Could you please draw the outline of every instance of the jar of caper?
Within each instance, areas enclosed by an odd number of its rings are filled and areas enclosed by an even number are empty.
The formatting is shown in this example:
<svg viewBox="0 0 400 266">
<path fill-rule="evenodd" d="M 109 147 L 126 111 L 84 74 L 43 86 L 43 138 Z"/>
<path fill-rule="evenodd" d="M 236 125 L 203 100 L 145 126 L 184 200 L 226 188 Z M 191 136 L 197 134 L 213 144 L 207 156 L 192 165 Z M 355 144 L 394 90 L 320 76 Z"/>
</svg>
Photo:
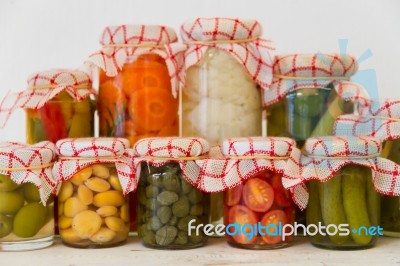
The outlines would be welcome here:
<svg viewBox="0 0 400 266">
<path fill-rule="evenodd" d="M 139 237 L 144 245 L 152 248 L 167 249 L 188 249 L 202 246 L 207 242 L 207 237 L 202 230 L 193 230 L 196 225 L 209 223 L 209 195 L 196 188 L 196 181 L 198 177 L 199 167 L 195 161 L 205 156 L 208 151 L 208 144 L 205 140 L 196 138 L 149 138 L 138 141 L 134 148 L 134 166 L 139 174 L 137 193 L 137 220 Z"/>
</svg>

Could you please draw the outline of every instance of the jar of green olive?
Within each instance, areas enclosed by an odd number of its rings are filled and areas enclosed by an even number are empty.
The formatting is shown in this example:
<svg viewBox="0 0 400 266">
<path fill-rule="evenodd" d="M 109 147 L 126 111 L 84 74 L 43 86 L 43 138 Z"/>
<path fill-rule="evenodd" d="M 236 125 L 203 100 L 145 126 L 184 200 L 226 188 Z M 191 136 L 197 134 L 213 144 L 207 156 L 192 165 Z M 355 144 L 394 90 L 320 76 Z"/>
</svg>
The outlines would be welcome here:
<svg viewBox="0 0 400 266">
<path fill-rule="evenodd" d="M 199 190 L 196 184 L 199 172 L 199 167 L 196 163 L 196 159 L 202 159 L 207 153 L 209 148 L 206 140 L 195 138 L 149 138 L 138 141 L 134 148 L 135 157 L 134 162 L 138 179 L 137 196 L 137 215 L 138 235 L 144 245 L 151 248 L 168 249 L 188 249 L 202 246 L 207 242 L 207 237 L 202 230 L 195 230 L 196 225 L 209 223 L 209 195 Z"/>
</svg>

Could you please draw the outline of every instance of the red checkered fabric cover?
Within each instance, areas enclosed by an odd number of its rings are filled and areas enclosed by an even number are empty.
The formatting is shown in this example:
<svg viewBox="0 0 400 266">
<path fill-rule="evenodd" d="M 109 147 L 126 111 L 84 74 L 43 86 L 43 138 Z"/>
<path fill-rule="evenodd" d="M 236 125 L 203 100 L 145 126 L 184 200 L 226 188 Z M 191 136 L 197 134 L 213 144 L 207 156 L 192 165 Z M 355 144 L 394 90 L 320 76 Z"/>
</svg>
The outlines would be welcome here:
<svg viewBox="0 0 400 266">
<path fill-rule="evenodd" d="M 166 64 L 170 75 L 173 94 L 176 98 L 179 86 L 178 74 L 180 70 L 177 63 L 183 60 L 178 58 L 183 56 L 184 46 L 172 51 L 168 45 L 177 41 L 177 36 L 174 30 L 170 27 L 158 25 L 121 25 L 119 26 L 109 26 L 105 28 L 102 34 L 100 42 L 103 46 L 101 50 L 94 53 L 84 62 L 89 65 L 98 67 L 105 71 L 106 75 L 111 77 L 115 76 L 121 71 L 124 64 L 135 61 L 138 56 L 145 54 L 152 53 L 156 54 L 165 59 Z"/>
<path fill-rule="evenodd" d="M 273 69 L 274 75 L 270 89 L 263 91 L 263 104 L 265 108 L 279 101 L 288 93 L 294 90 L 304 88 L 323 88 L 332 83 L 339 97 L 348 100 L 357 101 L 362 105 L 367 105 L 369 100 L 368 94 L 362 86 L 353 82 L 342 80 L 343 77 L 350 79 L 351 76 L 356 73 L 358 69 L 358 65 L 355 59 L 351 55 L 328 54 L 322 54 L 317 53 L 313 54 L 298 54 L 280 55 L 276 56 Z M 323 79 L 327 77 L 337 77 L 337 79 Z"/>
<path fill-rule="evenodd" d="M 61 92 L 65 90 L 74 99 L 79 102 L 92 95 L 97 93 L 91 88 L 92 84 L 88 74 L 82 71 L 67 69 L 53 69 L 47 71 L 39 72 L 32 74 L 28 79 L 28 89 L 23 91 L 9 94 L 4 98 L 0 104 L 0 128 L 5 126 L 6 123 L 13 111 L 19 108 L 30 109 L 39 109 Z"/>
<path fill-rule="evenodd" d="M 268 88 L 271 83 L 272 77 L 272 67 L 275 47 L 272 42 L 268 40 L 260 38 L 262 31 L 262 27 L 258 21 L 250 19 L 245 20 L 241 19 L 225 18 L 196 18 L 198 19 L 188 21 L 181 26 L 181 34 L 183 41 L 187 46 L 184 55 L 184 62 L 180 62 L 176 60 L 176 65 L 184 64 L 180 73 L 180 80 L 185 84 L 185 74 L 186 70 L 200 61 L 209 47 L 214 47 L 222 50 L 230 54 L 242 64 L 254 81 L 258 83 L 263 88 Z M 171 48 L 174 53 L 178 53 L 182 51 L 182 45 L 172 45 Z"/>
<path fill-rule="evenodd" d="M 52 165 L 42 168 L 40 166 L 45 166 L 53 162 L 56 158 L 56 149 L 54 144 L 48 141 L 44 141 L 33 145 L 24 144 L 15 142 L 0 142 L 0 168 L 0 174 L 9 176 L 11 180 L 18 184 L 28 183 L 29 182 L 34 184 L 39 190 L 41 202 L 45 205 L 49 197 L 55 190 L 56 186 L 56 182 L 53 178 L 52 171 Z M 38 169 L 5 170 L 5 168 L 25 168 L 34 167 L 38 165 Z"/>
<path fill-rule="evenodd" d="M 67 139 L 59 140 L 56 144 L 58 153 L 60 157 L 53 167 L 53 172 L 54 176 L 57 181 L 57 192 L 60 188 L 62 182 L 70 179 L 76 173 L 85 168 L 95 164 L 106 164 L 110 163 L 115 164 L 120 182 L 123 189 L 123 193 L 127 194 L 133 178 L 133 167 L 132 167 L 128 148 L 130 143 L 127 139 L 119 138 L 77 138 L 75 139 Z"/>
<path fill-rule="evenodd" d="M 279 137 L 250 137 L 248 138 L 229 138 L 224 141 L 221 148 L 215 146 L 210 153 L 210 158 L 198 163 L 201 168 L 202 178 L 202 182 L 201 186 L 204 191 L 213 192 L 223 191 L 236 186 L 258 173 L 264 170 L 268 170 L 277 173 L 283 173 L 286 167 L 288 159 L 293 150 L 297 149 L 295 141 L 289 138 Z M 243 158 L 255 156 L 258 158 Z M 295 164 L 293 167 L 297 167 Z M 264 156 L 267 158 L 262 158 Z"/>
<path fill-rule="evenodd" d="M 376 137 L 382 141 L 400 139 L 400 100 L 386 100 L 384 101 L 371 101 L 370 106 L 359 106 L 358 111 L 359 115 L 342 115 L 337 118 L 334 127 L 334 133 L 337 135 L 353 135 L 357 136 L 362 135 L 368 135 Z"/>
<path fill-rule="evenodd" d="M 400 180 L 399 178 L 400 170 L 399 166 L 389 160 L 379 157 L 381 149 L 381 143 L 377 138 L 364 136 L 365 137 L 343 136 L 329 136 L 325 137 L 313 138 L 307 140 L 305 146 L 305 154 L 301 154 L 300 150 L 293 150 L 283 177 L 283 185 L 291 191 L 294 201 L 302 210 L 307 207 L 309 194 L 304 182 L 314 179 L 324 183 L 334 176 L 336 172 L 346 165 L 351 164 L 366 166 L 372 170 L 372 181 L 377 192 L 388 195 L 400 195 Z"/>
<path fill-rule="evenodd" d="M 200 188 L 199 184 L 201 181 L 201 170 L 198 163 L 208 157 L 209 149 L 209 145 L 206 140 L 199 138 L 169 137 L 162 137 L 158 138 L 145 138 L 138 141 L 133 148 L 133 159 L 132 157 L 136 175 L 132 184 L 131 191 L 135 191 L 137 187 L 138 179 L 140 177 L 141 167 L 141 163 L 144 162 L 158 167 L 167 164 L 165 163 L 175 162 L 179 163 L 184 178 L 195 187 Z M 188 160 L 183 157 L 193 157 L 193 159 Z M 182 161 L 178 158 L 183 158 Z"/>
</svg>

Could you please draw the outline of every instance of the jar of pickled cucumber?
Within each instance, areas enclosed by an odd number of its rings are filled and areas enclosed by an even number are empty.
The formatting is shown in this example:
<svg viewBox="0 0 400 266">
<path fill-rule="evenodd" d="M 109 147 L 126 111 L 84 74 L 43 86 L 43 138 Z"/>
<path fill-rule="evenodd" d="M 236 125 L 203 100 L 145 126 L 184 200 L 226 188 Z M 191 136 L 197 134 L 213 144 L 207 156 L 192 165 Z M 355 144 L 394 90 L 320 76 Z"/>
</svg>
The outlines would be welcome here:
<svg viewBox="0 0 400 266">
<path fill-rule="evenodd" d="M 373 100 L 368 107 L 360 107 L 358 111 L 358 115 L 344 115 L 337 118 L 335 126 L 335 133 L 341 135 L 371 135 L 376 137 L 383 141 L 383 148 L 381 154 L 381 158 L 386 158 L 399 165 L 400 161 L 400 100 L 396 99 L 388 99 L 383 101 Z M 387 184 L 386 189 L 382 191 L 381 204 L 381 225 L 383 228 L 383 234 L 387 236 L 396 237 L 400 237 L 400 197 L 393 193 L 391 184 Z"/>
<path fill-rule="evenodd" d="M 182 41 L 189 46 L 185 52 L 185 64 L 183 69 L 185 73 L 185 83 L 182 93 L 182 136 L 195 136 L 207 139 L 211 145 L 218 145 L 227 137 L 262 136 L 262 129 L 261 88 L 267 88 L 272 80 L 272 43 L 260 37 L 262 28 L 258 21 L 251 19 L 246 20 L 223 18 L 200 18 L 184 23 L 181 28 Z M 223 209 L 223 196 L 221 192 L 211 195 L 211 217 L 213 223 L 222 223 Z"/>
<path fill-rule="evenodd" d="M 305 144 L 305 153 L 288 163 L 288 168 L 284 171 L 283 185 L 293 191 L 295 201 L 302 210 L 307 206 L 306 212 L 307 216 L 307 227 L 305 232 L 311 239 L 311 243 L 318 247 L 344 250 L 368 248 L 374 246 L 378 236 L 382 235 L 382 228 L 379 224 L 380 212 L 380 194 L 392 182 L 398 180 L 398 172 L 396 164 L 386 159 L 380 157 L 381 143 L 377 138 L 365 136 L 361 137 L 347 136 L 309 138 Z M 289 170 L 292 163 L 300 165 L 300 171 Z M 395 188 L 396 193 L 400 193 L 400 188 Z M 306 184 L 309 192 L 304 188 Z"/>
<path fill-rule="evenodd" d="M 94 136 L 94 119 L 95 103 L 94 98 L 95 92 L 92 88 L 92 84 L 89 75 L 82 71 L 69 69 L 53 69 L 32 74 L 28 80 L 28 89 L 24 91 L 10 94 L 5 97 L 0 108 L 1 112 L 6 112 L 7 116 L 0 116 L 0 124 L 4 126 L 8 118 L 14 110 L 21 108 L 25 109 L 27 115 L 26 126 L 26 139 L 27 143 L 31 144 L 46 140 L 50 141 L 54 143 L 60 139 L 71 137 L 89 137 Z"/>
<path fill-rule="evenodd" d="M 226 239 L 231 246 L 250 249 L 273 249 L 288 246 L 294 238 L 290 233 L 283 235 L 283 228 L 293 225 L 295 217 L 294 205 L 289 191 L 282 186 L 282 175 L 287 164 L 286 162 L 296 145 L 294 140 L 287 138 L 269 137 L 271 138 L 253 137 L 251 138 L 231 138 L 224 141 L 222 145 L 222 152 L 231 167 L 225 167 L 226 171 L 223 176 L 226 181 L 231 187 L 224 192 L 224 225 L 232 229 L 226 232 Z M 242 232 L 243 226 L 247 226 Z M 235 184 L 231 180 L 236 180 Z"/>
<path fill-rule="evenodd" d="M 353 113 L 355 102 L 366 106 L 367 98 L 367 93 L 361 86 L 348 80 L 358 71 L 358 65 L 355 58 L 349 55 L 314 53 L 316 54 L 293 54 L 276 56 L 274 64 L 274 76 L 270 91 L 265 89 L 263 97 L 263 104 L 267 111 L 267 136 L 285 136 L 295 139 L 299 148 L 303 147 L 305 140 L 310 137 L 325 136 L 332 135 L 334 120 L 340 115 L 347 113 Z"/>
<path fill-rule="evenodd" d="M 56 183 L 53 178 L 51 171 L 56 155 L 56 150 L 53 143 L 46 141 L 30 145 L 14 142 L 0 142 L 0 250 L 5 251 L 17 251 L 41 249 L 49 246 L 53 244 L 54 232 L 54 203 L 51 195 L 56 187 Z"/>
<path fill-rule="evenodd" d="M 208 144 L 204 139 L 190 138 L 149 138 L 138 141 L 134 147 L 134 166 L 136 170 L 138 180 L 137 195 L 137 213 L 138 234 L 141 241 L 147 247 L 159 249 L 188 249 L 203 246 L 207 240 L 207 235 L 200 229 L 196 231 L 196 226 L 200 224 L 206 225 L 209 220 L 209 195 L 199 190 L 197 181 L 199 180 L 200 168 L 196 161 L 205 157 L 208 152 Z"/>
<path fill-rule="evenodd" d="M 60 235 L 63 243 L 69 246 L 79 248 L 100 248 L 120 245 L 127 240 L 130 226 L 129 207 L 129 200 L 127 194 L 127 186 L 133 173 L 130 160 L 125 158 L 127 153 L 126 149 L 129 147 L 129 141 L 121 138 L 82 138 L 80 139 L 66 139 L 58 141 L 56 145 L 60 157 L 53 170 L 55 177 L 58 181 L 59 186 L 58 199 L 58 211 Z"/>
<path fill-rule="evenodd" d="M 175 136 L 179 135 L 178 109 L 179 105 L 178 92 L 178 85 L 176 65 L 168 61 L 167 45 L 178 41 L 175 31 L 171 28 L 159 25 L 121 25 L 119 26 L 109 26 L 104 29 L 100 43 L 104 46 L 101 50 L 91 55 L 86 62 L 98 72 L 99 90 L 99 135 L 106 137 L 123 137 L 128 139 L 133 146 L 138 139 L 154 136 Z"/>
</svg>

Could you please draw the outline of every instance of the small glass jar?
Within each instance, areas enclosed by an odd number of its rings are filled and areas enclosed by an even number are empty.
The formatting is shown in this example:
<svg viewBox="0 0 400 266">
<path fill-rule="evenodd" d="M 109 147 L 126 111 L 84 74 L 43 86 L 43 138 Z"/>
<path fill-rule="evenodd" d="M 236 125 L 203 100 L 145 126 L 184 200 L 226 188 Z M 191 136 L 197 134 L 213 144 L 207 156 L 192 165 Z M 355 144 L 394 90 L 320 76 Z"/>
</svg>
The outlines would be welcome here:
<svg viewBox="0 0 400 266">
<path fill-rule="evenodd" d="M 51 91 L 62 87 L 66 88 L 53 97 L 40 95 L 45 103 L 41 108 L 31 108 L 31 106 L 25 108 L 26 114 L 26 137 L 27 143 L 31 144 L 46 140 L 56 143 L 59 140 L 65 138 L 90 137 L 94 136 L 94 121 L 95 103 L 94 99 L 89 96 L 92 94 L 91 82 L 89 77 L 86 73 L 79 71 L 64 69 L 66 70 L 52 70 L 36 73 L 31 76 L 28 81 L 28 89 L 40 91 L 47 89 L 49 94 L 54 93 Z M 75 95 L 71 97 L 71 90 L 74 92 L 79 91 L 79 96 Z M 77 100 L 77 97 L 82 97 L 82 99 Z"/>
<path fill-rule="evenodd" d="M 365 136 L 360 137 L 348 136 L 328 136 L 324 137 L 311 138 L 306 141 L 303 155 L 299 155 L 288 164 L 288 170 L 292 163 L 301 166 L 298 172 L 285 170 L 283 182 L 284 186 L 294 191 L 294 199 L 301 209 L 306 207 L 307 226 L 304 234 L 311 237 L 311 243 L 318 247 L 341 250 L 349 250 L 370 248 L 374 246 L 379 235 L 382 235 L 382 229 L 379 225 L 380 215 L 380 195 L 376 192 L 382 190 L 382 184 L 397 178 L 395 171 L 388 171 L 395 168 L 395 164 L 380 157 L 381 143 L 377 138 Z M 308 188 L 308 198 L 305 188 L 305 183 Z"/>
<path fill-rule="evenodd" d="M 294 205 L 289 191 L 282 186 L 282 174 L 286 166 L 286 161 L 291 152 L 295 147 L 295 141 L 288 138 L 231 138 L 224 141 L 222 147 L 224 156 L 231 160 L 227 163 L 234 166 L 224 174 L 225 183 L 230 183 L 235 179 L 239 183 L 224 192 L 224 220 L 227 241 L 231 246 L 249 249 L 274 249 L 284 247 L 290 244 L 293 239 L 293 234 L 282 235 L 283 230 L 288 231 L 288 226 L 293 226 L 295 217 Z"/>
<path fill-rule="evenodd" d="M 17 157 L 22 162 L 19 167 L 15 162 L 13 168 L 8 168 L 8 159 L 7 166 L 0 165 L 2 173 L 10 172 L 10 174 L 0 174 L 0 250 L 5 251 L 19 251 L 41 249 L 52 245 L 54 236 L 54 205 L 51 188 L 54 188 L 55 184 L 52 180 L 50 162 L 54 159 L 55 149 L 53 144 L 44 141 L 40 145 L 34 146 L 12 143 L 0 143 L 1 157 L 2 161 L 7 155 L 12 162 Z M 38 164 L 34 151 L 41 155 L 43 160 L 42 164 Z M 29 156 L 36 161 L 29 166 Z M 42 187 L 39 192 L 37 182 L 41 183 Z M 21 175 L 27 177 L 22 182 Z M 45 189 L 44 185 L 48 185 Z M 44 182 L 51 182 L 47 184 Z"/>
<path fill-rule="evenodd" d="M 100 248 L 120 245 L 126 241 L 128 236 L 130 225 L 129 202 L 129 197 L 124 195 L 115 163 L 111 163 L 114 159 L 107 159 L 106 157 L 114 156 L 118 158 L 117 154 L 107 156 L 106 154 L 91 157 L 83 155 L 73 158 L 66 158 L 69 148 L 74 149 L 78 146 L 82 148 L 82 153 L 87 152 L 87 149 L 102 150 L 106 148 L 110 149 L 114 149 L 115 153 L 121 153 L 129 144 L 127 140 L 123 139 L 111 139 L 101 138 L 99 139 L 94 139 L 95 143 L 88 139 L 62 140 L 56 144 L 60 150 L 61 157 L 54 169 L 61 168 L 68 164 L 81 165 L 90 161 L 89 166 L 83 167 L 80 166 L 78 171 L 74 171 L 72 176 L 65 178 L 61 185 L 58 195 L 58 206 L 59 228 L 61 238 L 64 244 L 72 247 L 83 248 Z M 61 179 L 62 171 L 55 174 Z M 69 147 L 65 148 L 66 142 Z"/>
<path fill-rule="evenodd" d="M 141 241 L 145 246 L 158 249 L 189 249 L 203 246 L 208 238 L 202 230 L 196 230 L 195 227 L 200 224 L 206 225 L 209 221 L 209 194 L 201 191 L 193 186 L 188 180 L 195 180 L 195 174 L 198 167 L 194 161 L 198 156 L 203 154 L 209 145 L 203 140 L 184 138 L 149 138 L 138 142 L 134 148 L 136 152 L 135 165 L 139 166 L 141 170 L 138 182 L 137 195 L 137 216 L 138 234 Z"/>
<path fill-rule="evenodd" d="M 231 137 L 262 136 L 262 111 L 261 86 L 271 81 L 259 80 L 264 78 L 268 79 L 272 71 L 272 63 L 267 61 L 272 57 L 268 42 L 260 38 L 261 32 L 261 26 L 256 20 L 250 19 L 244 20 L 224 18 L 199 18 L 183 24 L 181 28 L 182 38 L 189 46 L 185 54 L 185 86 L 182 91 L 182 136 L 193 136 L 205 138 L 212 145 L 218 145 L 225 139 Z M 216 224 L 223 224 L 223 193 L 212 193 L 211 198 L 211 223 Z M 249 49 L 252 53 L 246 53 Z"/>
<path fill-rule="evenodd" d="M 351 115 L 344 115 L 337 118 L 335 126 L 335 134 L 346 135 L 359 135 L 374 136 L 383 141 L 383 145 L 381 157 L 390 160 L 398 165 L 400 164 L 400 129 L 399 125 L 400 113 L 400 100 L 396 99 L 388 99 L 384 100 L 371 100 L 368 106 L 359 106 L 357 114 Z M 380 224 L 383 228 L 383 233 L 385 236 L 400 237 L 400 197 L 392 195 L 391 191 L 385 191 L 381 198 L 381 222 Z M 392 188 L 392 185 L 388 185 L 387 188 Z"/>
</svg>

